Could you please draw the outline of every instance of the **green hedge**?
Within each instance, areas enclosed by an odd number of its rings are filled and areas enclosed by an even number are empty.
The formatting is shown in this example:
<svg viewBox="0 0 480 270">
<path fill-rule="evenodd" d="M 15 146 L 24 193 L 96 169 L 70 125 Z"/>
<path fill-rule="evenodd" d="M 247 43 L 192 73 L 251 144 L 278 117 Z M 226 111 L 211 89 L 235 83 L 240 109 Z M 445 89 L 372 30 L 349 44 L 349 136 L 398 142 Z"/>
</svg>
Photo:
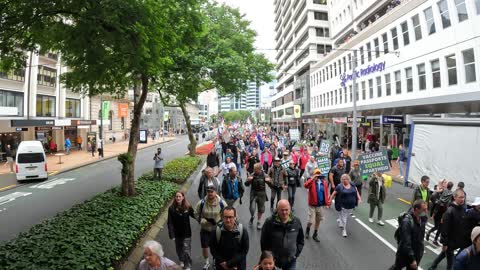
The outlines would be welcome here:
<svg viewBox="0 0 480 270">
<path fill-rule="evenodd" d="M 178 158 L 171 161 L 166 164 L 162 172 L 162 178 L 165 180 L 180 184 L 184 183 L 189 176 L 193 173 L 201 162 L 201 158 L 197 157 L 181 157 L 183 158 Z"/>
<path fill-rule="evenodd" d="M 119 187 L 98 195 L 93 198 L 31 228 L 28 232 L 22 233 L 16 238 L 0 245 L 0 269 L 4 270 L 15 269 L 113 269 L 112 265 L 128 255 L 130 249 L 144 232 L 156 219 L 160 211 L 179 188 L 175 183 L 164 181 L 145 181 L 152 177 L 147 174 L 141 177 L 136 185 L 139 195 L 132 198 L 119 197 Z M 184 181 L 197 167 L 201 159 L 189 158 L 181 158 L 165 164 L 168 170 L 179 169 L 177 174 L 167 171 L 172 179 Z"/>
</svg>

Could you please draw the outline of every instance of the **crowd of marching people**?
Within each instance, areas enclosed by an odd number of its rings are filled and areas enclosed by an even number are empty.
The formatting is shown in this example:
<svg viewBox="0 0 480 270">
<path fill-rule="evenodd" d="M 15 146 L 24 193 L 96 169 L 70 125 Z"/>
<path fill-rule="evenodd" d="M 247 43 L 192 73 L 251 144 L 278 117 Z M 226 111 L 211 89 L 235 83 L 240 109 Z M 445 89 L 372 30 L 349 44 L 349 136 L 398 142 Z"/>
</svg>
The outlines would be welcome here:
<svg viewBox="0 0 480 270">
<path fill-rule="evenodd" d="M 375 209 L 377 225 L 383 226 L 383 206 L 387 193 L 384 176 L 379 172 L 364 176 L 360 170 L 358 160 L 352 160 L 347 151 L 335 142 L 327 153 L 319 151 L 320 144 L 301 144 L 289 138 L 289 134 L 255 129 L 243 132 L 225 132 L 213 140 L 214 147 L 207 157 L 206 167 L 202 173 L 198 187 L 198 202 L 192 206 L 182 192 L 177 192 L 173 203 L 168 211 L 168 235 L 175 243 L 180 269 L 190 269 L 192 265 L 191 250 L 191 218 L 200 224 L 200 242 L 205 269 L 244 270 L 247 266 L 246 260 L 250 245 L 247 227 L 237 217 L 237 206 L 244 203 L 244 193 L 250 193 L 245 202 L 249 204 L 250 218 L 247 226 L 261 230 L 259 261 L 254 270 L 289 269 L 296 269 L 296 262 L 302 251 L 306 238 L 320 243 L 318 234 L 320 224 L 325 217 L 325 211 L 332 206 L 338 213 L 337 223 L 343 237 L 348 237 L 347 224 L 355 209 L 362 201 L 362 188 L 368 190 L 367 201 L 370 207 L 369 222 L 373 224 Z M 473 208 L 466 210 L 463 183 L 459 183 L 454 190 L 452 182 L 442 181 L 431 192 L 428 177 L 424 175 L 419 186 L 415 188 L 410 210 L 398 216 L 399 228 L 395 233 L 398 245 L 395 263 L 390 269 L 417 269 L 423 255 L 424 237 L 433 237 L 434 243 L 443 245 L 443 251 L 432 264 L 431 269 L 435 269 L 439 262 L 446 257 L 448 269 L 479 269 L 480 227 L 476 227 L 480 219 L 480 198 L 476 198 Z M 145 246 L 144 258 L 138 269 L 175 269 L 175 263 L 163 256 L 162 246 L 156 242 L 148 242 Z M 308 196 L 308 218 L 305 231 L 300 220 L 294 213 L 297 188 L 306 188 Z M 328 156 L 332 168 L 326 174 L 319 169 L 317 158 Z M 435 226 L 426 233 L 424 228 L 430 215 Z M 270 216 L 264 218 L 266 207 L 270 206 Z M 459 254 L 454 258 L 454 252 L 460 248 Z M 284 191 L 288 194 L 286 198 L 281 198 Z"/>
</svg>

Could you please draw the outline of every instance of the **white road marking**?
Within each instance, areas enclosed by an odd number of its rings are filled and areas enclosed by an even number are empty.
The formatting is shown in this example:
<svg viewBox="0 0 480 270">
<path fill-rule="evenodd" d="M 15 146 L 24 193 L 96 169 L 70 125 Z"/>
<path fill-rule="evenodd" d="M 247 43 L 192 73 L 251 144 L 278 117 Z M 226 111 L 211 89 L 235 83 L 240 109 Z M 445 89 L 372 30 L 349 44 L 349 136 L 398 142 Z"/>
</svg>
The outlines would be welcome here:
<svg viewBox="0 0 480 270">
<path fill-rule="evenodd" d="M 64 184 L 68 182 L 74 181 L 77 178 L 61 178 L 57 179 L 53 179 L 45 183 L 38 184 L 36 185 L 30 186 L 30 188 L 46 189 L 50 189 L 56 186 L 56 185 L 60 185 Z"/>
<path fill-rule="evenodd" d="M 430 250 L 437 255 L 441 253 L 442 250 L 441 247 L 438 247 L 433 244 L 434 243 L 426 240 L 424 241 L 430 245 L 425 245 L 426 248 Z M 384 221 L 394 227 L 395 229 L 398 228 L 398 221 L 395 219 L 392 219 Z M 427 223 L 426 226 L 426 231 L 427 231 L 435 226 L 430 223 Z M 433 234 L 432 232 L 431 238 L 434 237 L 434 233 L 436 233 L 435 231 Z"/>
<path fill-rule="evenodd" d="M 27 192 L 15 192 L 10 194 L 9 194 L 5 196 L 0 197 L 0 205 L 1 205 L 14 201 L 15 199 L 31 195 L 33 193 Z"/>
<path fill-rule="evenodd" d="M 397 249 L 389 242 L 381 236 L 368 226 L 359 219 L 357 218 L 355 218 L 356 221 L 368 231 L 378 239 L 382 242 L 393 251 L 396 253 Z M 424 270 L 420 267 L 418 267 L 419 270 Z"/>
</svg>

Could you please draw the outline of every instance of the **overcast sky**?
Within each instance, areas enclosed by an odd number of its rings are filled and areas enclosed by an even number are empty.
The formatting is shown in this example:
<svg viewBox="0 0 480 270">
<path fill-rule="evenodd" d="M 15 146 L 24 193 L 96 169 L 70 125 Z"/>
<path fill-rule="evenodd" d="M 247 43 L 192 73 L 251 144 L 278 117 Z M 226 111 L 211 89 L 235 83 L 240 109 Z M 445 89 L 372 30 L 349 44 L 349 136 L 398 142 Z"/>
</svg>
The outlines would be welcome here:
<svg viewBox="0 0 480 270">
<path fill-rule="evenodd" d="M 259 52 L 263 53 L 275 64 L 275 56 L 276 52 L 271 49 L 275 49 L 274 34 L 274 11 L 273 0 L 217 0 L 217 2 L 224 3 L 230 6 L 239 8 L 242 14 L 244 14 L 247 20 L 251 21 L 251 26 L 257 33 L 257 37 L 255 45 L 259 49 Z M 271 50 L 264 50 L 269 49 Z"/>
</svg>

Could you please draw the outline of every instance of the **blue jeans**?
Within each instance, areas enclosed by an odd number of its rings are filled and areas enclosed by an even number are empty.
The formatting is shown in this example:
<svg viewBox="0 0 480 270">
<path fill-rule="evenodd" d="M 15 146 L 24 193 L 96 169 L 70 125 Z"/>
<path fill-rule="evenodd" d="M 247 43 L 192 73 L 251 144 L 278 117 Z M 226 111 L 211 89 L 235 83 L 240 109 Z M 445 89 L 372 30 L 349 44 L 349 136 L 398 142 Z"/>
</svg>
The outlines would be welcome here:
<svg viewBox="0 0 480 270">
<path fill-rule="evenodd" d="M 66 153 L 67 155 L 70 154 L 70 147 L 66 147 Z"/>
<path fill-rule="evenodd" d="M 408 179 L 405 178 L 405 163 L 404 161 L 400 161 L 399 163 L 400 177 L 401 175 L 404 179 L 404 186 L 408 186 Z"/>
<path fill-rule="evenodd" d="M 280 268 L 283 270 L 295 270 L 296 268 L 296 259 L 294 259 L 291 261 L 278 266 Z"/>
</svg>

